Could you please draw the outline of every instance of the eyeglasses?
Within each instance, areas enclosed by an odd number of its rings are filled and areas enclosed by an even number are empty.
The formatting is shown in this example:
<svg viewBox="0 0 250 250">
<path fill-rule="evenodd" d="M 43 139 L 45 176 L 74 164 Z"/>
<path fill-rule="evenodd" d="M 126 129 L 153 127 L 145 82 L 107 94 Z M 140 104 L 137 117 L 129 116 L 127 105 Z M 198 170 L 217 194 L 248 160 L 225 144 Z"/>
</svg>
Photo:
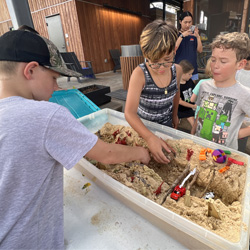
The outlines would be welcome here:
<svg viewBox="0 0 250 250">
<path fill-rule="evenodd" d="M 155 63 L 149 64 L 151 63 L 147 64 L 153 69 L 158 69 L 162 66 L 166 68 L 172 66 L 174 62 L 175 61 L 171 61 L 169 62 L 159 63 Z"/>
</svg>

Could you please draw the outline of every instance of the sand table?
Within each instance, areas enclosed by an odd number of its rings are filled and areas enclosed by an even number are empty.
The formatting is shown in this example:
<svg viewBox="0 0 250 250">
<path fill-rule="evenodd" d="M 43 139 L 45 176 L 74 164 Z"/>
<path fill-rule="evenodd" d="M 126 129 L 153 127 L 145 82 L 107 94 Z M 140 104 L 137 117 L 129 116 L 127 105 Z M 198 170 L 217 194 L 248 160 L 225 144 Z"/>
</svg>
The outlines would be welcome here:
<svg viewBox="0 0 250 250">
<path fill-rule="evenodd" d="M 247 159 L 240 155 L 233 153 L 228 156 L 239 161 L 244 162 L 244 166 L 232 163 L 229 169 L 222 173 L 218 171 L 227 165 L 227 161 L 221 164 L 215 162 L 209 149 L 206 149 L 206 160 L 199 160 L 200 152 L 204 147 L 196 144 L 192 141 L 188 139 L 175 140 L 169 139 L 165 141 L 175 150 L 176 155 L 171 154 L 167 156 L 172 160 L 169 164 L 159 164 L 152 158 L 148 166 L 136 162 L 111 165 L 104 165 L 94 161 L 91 162 L 111 177 L 136 191 L 151 200 L 157 203 L 199 225 L 219 235 L 232 242 L 239 242 L 241 226 L 245 227 L 241 223 L 241 214 L 242 206 L 241 202 L 244 195 L 244 189 L 246 177 L 246 173 Z M 106 123 L 96 134 L 103 140 L 109 143 L 116 143 L 137 146 L 147 147 L 146 142 L 130 127 L 128 127 Z M 184 205 L 185 196 L 180 197 L 177 202 L 168 195 L 162 205 L 166 193 L 173 184 L 181 175 L 188 165 L 190 173 L 196 167 L 196 178 L 190 189 L 190 206 Z M 213 192 L 214 196 L 213 200 L 215 208 L 219 211 L 221 219 L 216 218 L 213 216 L 208 216 L 208 199 L 203 198 L 208 192 Z M 192 181 L 192 175 L 185 184 L 184 187 L 188 187 Z M 190 153 L 190 159 L 187 158 L 188 152 Z M 183 179 L 177 184 L 180 185 Z"/>
</svg>

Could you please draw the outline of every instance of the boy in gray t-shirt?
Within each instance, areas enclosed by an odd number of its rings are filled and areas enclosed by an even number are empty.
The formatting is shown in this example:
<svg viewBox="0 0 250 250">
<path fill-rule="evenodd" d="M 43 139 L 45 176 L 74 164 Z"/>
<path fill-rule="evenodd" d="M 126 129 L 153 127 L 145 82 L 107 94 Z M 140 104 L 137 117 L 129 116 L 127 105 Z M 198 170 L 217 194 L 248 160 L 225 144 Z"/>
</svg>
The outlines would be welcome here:
<svg viewBox="0 0 250 250">
<path fill-rule="evenodd" d="M 200 87 L 198 100 L 197 100 L 196 104 L 201 107 L 191 134 L 193 134 L 198 136 L 235 149 L 238 150 L 238 137 L 242 138 L 250 135 L 250 127 L 241 128 L 245 115 L 250 115 L 250 90 L 246 87 L 236 81 L 235 77 L 237 70 L 242 69 L 246 62 L 245 56 L 249 50 L 249 39 L 242 39 L 241 34 L 235 32 L 223 35 L 218 35 L 212 44 L 211 68 L 213 79 L 205 81 Z"/>
<path fill-rule="evenodd" d="M 107 144 L 100 140 L 73 117 L 67 109 L 54 103 L 47 102 L 54 90 L 58 90 L 57 79 L 60 75 L 69 76 L 80 76 L 75 72 L 67 69 L 55 45 L 48 40 L 34 33 L 22 30 L 9 31 L 0 37 L 0 148 L 0 249 L 64 249 L 63 222 L 63 166 L 67 169 L 71 168 L 84 156 L 91 158 L 104 163 L 110 163 L 127 162 L 135 160 L 139 160 L 146 165 L 150 159 L 148 151 L 141 147 L 131 147 L 115 144 Z"/>
</svg>

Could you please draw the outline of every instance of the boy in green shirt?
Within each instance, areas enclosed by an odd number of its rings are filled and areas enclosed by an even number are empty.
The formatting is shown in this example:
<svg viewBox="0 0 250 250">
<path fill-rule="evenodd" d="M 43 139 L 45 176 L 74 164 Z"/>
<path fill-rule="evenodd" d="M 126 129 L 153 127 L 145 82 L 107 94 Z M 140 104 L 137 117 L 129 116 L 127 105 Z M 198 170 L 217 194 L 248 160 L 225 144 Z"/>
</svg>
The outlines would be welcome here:
<svg viewBox="0 0 250 250">
<path fill-rule="evenodd" d="M 240 138 L 250 135 L 250 127 L 244 128 L 240 128 L 244 119 L 245 115 L 250 115 L 250 90 L 236 81 L 235 77 L 237 70 L 242 69 L 246 63 L 245 55 L 249 52 L 249 39 L 241 39 L 241 36 L 233 33 L 222 35 L 218 35 L 212 44 L 211 69 L 213 77 L 214 78 L 203 82 L 200 87 L 199 94 L 196 104 L 201 107 L 192 130 L 192 133 L 198 136 L 217 143 L 236 149 L 238 149 L 238 133 Z"/>
</svg>

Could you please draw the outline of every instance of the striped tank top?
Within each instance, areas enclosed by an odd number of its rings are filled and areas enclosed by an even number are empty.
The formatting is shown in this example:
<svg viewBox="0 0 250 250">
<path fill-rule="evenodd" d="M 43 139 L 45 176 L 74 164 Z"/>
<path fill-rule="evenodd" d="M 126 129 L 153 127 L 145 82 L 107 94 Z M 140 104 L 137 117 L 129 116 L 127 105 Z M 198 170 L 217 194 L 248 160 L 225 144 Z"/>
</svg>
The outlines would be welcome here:
<svg viewBox="0 0 250 250">
<path fill-rule="evenodd" d="M 155 83 L 150 73 L 147 68 L 145 62 L 139 65 L 142 70 L 143 70 L 145 78 L 145 85 L 141 93 L 137 114 L 142 118 L 160 124 L 172 127 L 173 100 L 178 90 L 177 86 L 176 73 L 176 69 L 175 65 L 171 65 L 171 70 L 172 78 L 170 84 L 165 88 L 159 88 Z M 165 92 L 167 89 L 167 93 Z"/>
</svg>

